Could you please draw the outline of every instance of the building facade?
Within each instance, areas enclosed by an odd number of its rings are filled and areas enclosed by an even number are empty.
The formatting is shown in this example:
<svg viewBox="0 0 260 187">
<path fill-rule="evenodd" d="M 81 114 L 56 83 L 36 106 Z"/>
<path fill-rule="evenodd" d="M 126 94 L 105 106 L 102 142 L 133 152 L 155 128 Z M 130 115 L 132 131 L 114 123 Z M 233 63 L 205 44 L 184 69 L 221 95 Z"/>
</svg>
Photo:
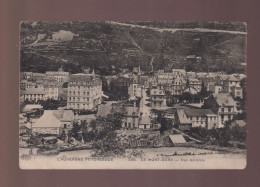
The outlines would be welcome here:
<svg viewBox="0 0 260 187">
<path fill-rule="evenodd" d="M 153 89 L 152 88 L 150 92 L 151 102 L 151 107 L 155 108 L 158 107 L 165 107 L 166 105 L 166 95 L 164 91 L 165 90 L 154 88 Z"/>
<path fill-rule="evenodd" d="M 102 82 L 99 76 L 94 75 L 90 74 L 75 74 L 70 76 L 68 87 L 67 98 L 67 108 L 77 110 L 92 110 L 96 108 L 102 101 L 102 93 L 103 95 L 102 88 Z"/>
<path fill-rule="evenodd" d="M 48 71 L 44 74 L 46 75 L 46 79 L 54 80 L 58 82 L 67 82 L 69 78 L 69 72 L 55 71 Z"/>
<path fill-rule="evenodd" d="M 218 94 L 213 94 L 208 98 L 204 100 L 204 104 L 205 108 L 208 108 L 212 110 L 218 117 L 218 127 L 224 127 L 225 122 L 233 119 L 234 117 L 237 113 L 237 107 L 236 103 L 229 93 L 220 93 Z"/>
</svg>

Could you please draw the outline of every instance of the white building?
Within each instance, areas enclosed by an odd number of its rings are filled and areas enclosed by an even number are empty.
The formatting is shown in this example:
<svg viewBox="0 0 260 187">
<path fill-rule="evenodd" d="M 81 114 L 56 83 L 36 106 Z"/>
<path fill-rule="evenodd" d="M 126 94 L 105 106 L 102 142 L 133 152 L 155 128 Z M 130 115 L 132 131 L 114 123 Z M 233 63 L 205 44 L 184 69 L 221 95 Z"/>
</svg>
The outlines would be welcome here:
<svg viewBox="0 0 260 187">
<path fill-rule="evenodd" d="M 46 79 L 53 80 L 60 82 L 67 82 L 69 78 L 69 72 L 55 71 L 48 71 L 44 74 L 46 75 Z"/>
<path fill-rule="evenodd" d="M 153 88 L 153 90 L 152 88 L 150 92 L 151 102 L 151 107 L 155 108 L 158 107 L 165 107 L 166 105 L 166 95 L 164 91 L 165 90 L 159 89 L 157 89 Z"/>
<path fill-rule="evenodd" d="M 141 96 L 142 92 L 142 86 L 139 84 L 135 83 L 131 83 L 128 88 L 128 92 L 129 98 L 133 98 L 140 97 L 141 99 L 142 94 Z"/>
<path fill-rule="evenodd" d="M 102 82 L 100 78 L 94 74 L 74 74 L 70 76 L 68 87 L 67 98 L 67 108 L 71 109 L 84 110 L 91 110 L 96 108 L 102 101 L 102 94 L 103 96 L 102 87 Z"/>
</svg>

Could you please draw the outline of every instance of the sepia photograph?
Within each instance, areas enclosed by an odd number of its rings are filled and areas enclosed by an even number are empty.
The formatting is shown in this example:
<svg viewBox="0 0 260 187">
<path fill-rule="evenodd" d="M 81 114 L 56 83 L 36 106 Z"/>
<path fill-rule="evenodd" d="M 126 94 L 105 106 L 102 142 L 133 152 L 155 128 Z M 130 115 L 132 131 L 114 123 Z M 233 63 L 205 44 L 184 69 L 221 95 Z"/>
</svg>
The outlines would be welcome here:
<svg viewBox="0 0 260 187">
<path fill-rule="evenodd" d="M 74 21 L 54 22 L 32 21 L 22 21 L 20 25 L 20 73 L 19 100 L 20 104 L 19 123 L 19 164 L 21 169 L 245 169 L 247 162 L 247 44 L 247 26 L 245 22 L 194 22 L 118 21 L 98 21 L 94 22 Z"/>
</svg>

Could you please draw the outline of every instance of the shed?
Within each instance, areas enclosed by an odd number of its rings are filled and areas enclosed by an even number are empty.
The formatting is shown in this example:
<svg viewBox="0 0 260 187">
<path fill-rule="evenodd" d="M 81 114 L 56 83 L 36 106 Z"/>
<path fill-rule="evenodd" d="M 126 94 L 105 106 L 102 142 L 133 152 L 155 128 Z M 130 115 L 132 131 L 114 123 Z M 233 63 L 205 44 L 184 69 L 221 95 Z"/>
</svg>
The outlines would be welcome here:
<svg viewBox="0 0 260 187">
<path fill-rule="evenodd" d="M 173 145 L 186 143 L 186 141 L 183 136 L 184 135 L 178 134 L 174 134 L 176 135 L 168 135 L 168 136 L 164 138 L 164 144 L 167 146 L 173 146 Z"/>
</svg>

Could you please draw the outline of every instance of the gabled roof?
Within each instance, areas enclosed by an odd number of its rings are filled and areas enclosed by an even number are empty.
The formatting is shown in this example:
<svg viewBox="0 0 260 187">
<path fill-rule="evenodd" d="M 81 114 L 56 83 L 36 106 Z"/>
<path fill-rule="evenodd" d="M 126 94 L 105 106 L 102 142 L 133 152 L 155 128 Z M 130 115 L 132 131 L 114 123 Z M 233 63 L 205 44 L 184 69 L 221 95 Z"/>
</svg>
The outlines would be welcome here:
<svg viewBox="0 0 260 187">
<path fill-rule="evenodd" d="M 42 106 L 38 104 L 39 105 L 33 104 L 28 104 L 24 107 L 24 111 L 29 111 L 35 109 L 40 109 L 44 107 Z"/>
<path fill-rule="evenodd" d="M 35 128 L 57 128 L 61 127 L 61 121 L 52 113 L 55 111 L 51 110 L 45 110 L 43 115 L 41 116 L 37 122 L 32 124 L 32 127 Z"/>
<path fill-rule="evenodd" d="M 182 124 L 191 124 L 191 122 L 187 117 L 187 116 L 184 111 L 184 109 L 177 109 L 177 114 L 181 125 Z"/>
<path fill-rule="evenodd" d="M 98 109 L 97 116 L 105 117 L 111 112 L 112 108 L 112 104 L 110 103 L 106 103 L 108 104 L 103 104 L 99 105 Z"/>
<path fill-rule="evenodd" d="M 221 106 L 236 106 L 236 103 L 232 97 L 231 97 L 229 93 L 220 93 L 216 94 L 213 94 L 213 96 L 220 107 Z"/>
<path fill-rule="evenodd" d="M 172 142 L 172 143 L 176 144 L 181 143 L 186 143 L 186 141 L 182 135 L 180 134 L 176 134 L 174 135 L 169 135 L 169 137 Z"/>
<path fill-rule="evenodd" d="M 71 110 L 54 110 L 53 112 L 53 116 L 54 114 L 59 120 L 64 121 L 72 121 L 74 118 L 74 112 Z"/>
<path fill-rule="evenodd" d="M 45 88 L 39 87 L 37 88 L 28 88 L 25 90 L 21 90 L 21 94 L 45 94 L 44 89 Z"/>
<path fill-rule="evenodd" d="M 235 82 L 241 81 L 239 80 L 242 80 L 234 75 L 231 75 L 227 80 Z"/>
<path fill-rule="evenodd" d="M 243 120 L 237 120 L 231 124 L 233 125 L 237 125 L 241 127 L 246 126 L 246 122 Z"/>
<path fill-rule="evenodd" d="M 187 92 L 191 94 L 196 94 L 199 92 L 197 90 L 191 87 L 187 87 L 187 88 L 183 90 L 183 92 Z"/>
<path fill-rule="evenodd" d="M 211 115 L 215 115 L 212 110 L 208 109 L 185 109 L 185 113 L 189 116 L 200 116 Z"/>
</svg>

